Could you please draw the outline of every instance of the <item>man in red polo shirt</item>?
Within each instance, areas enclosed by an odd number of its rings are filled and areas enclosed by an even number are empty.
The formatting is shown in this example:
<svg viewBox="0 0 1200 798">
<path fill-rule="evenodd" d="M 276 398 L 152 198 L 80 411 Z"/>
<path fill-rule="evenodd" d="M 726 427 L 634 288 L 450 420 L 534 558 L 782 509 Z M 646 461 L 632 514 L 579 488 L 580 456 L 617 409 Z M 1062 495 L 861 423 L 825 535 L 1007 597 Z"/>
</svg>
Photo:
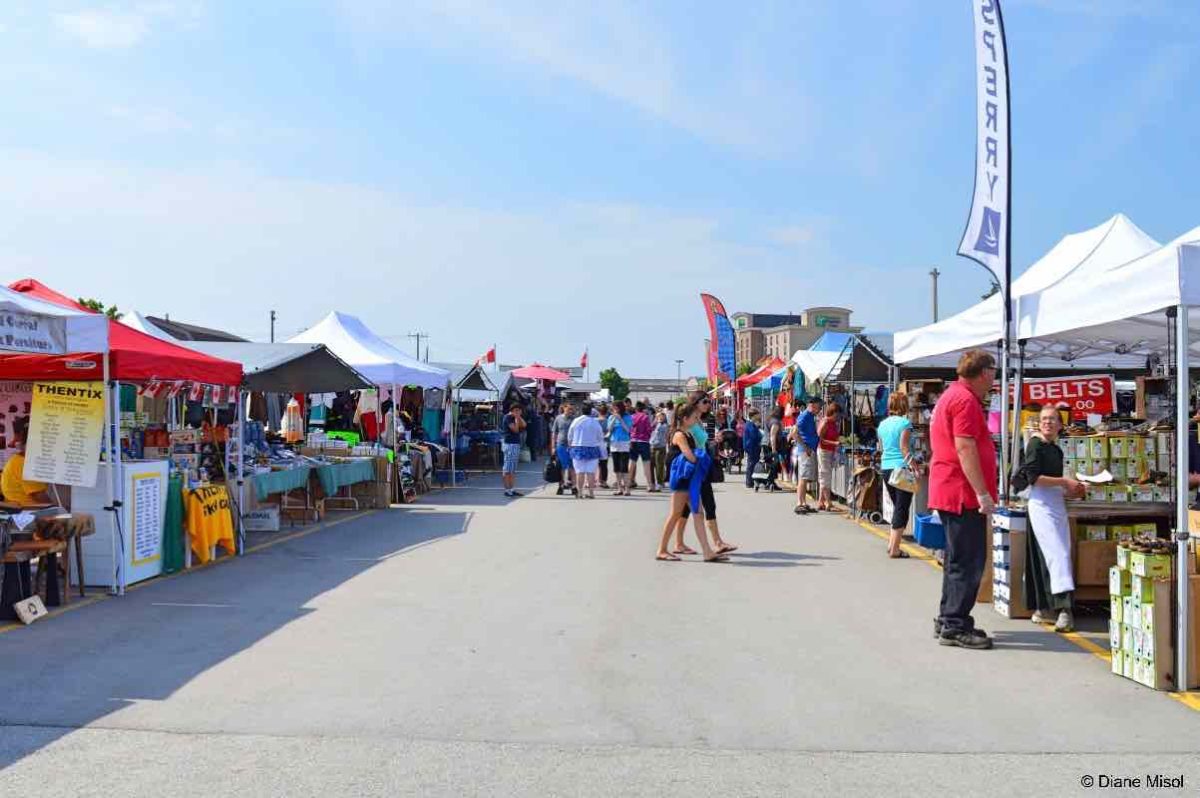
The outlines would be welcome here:
<svg viewBox="0 0 1200 798">
<path fill-rule="evenodd" d="M 940 611 L 935 627 L 941 645 L 978 649 L 992 648 L 992 639 L 975 626 L 971 616 L 985 568 L 988 542 L 988 517 L 995 509 L 998 473 L 995 448 L 986 423 L 983 406 L 995 381 L 996 369 L 994 358 L 983 350 L 972 350 L 963 354 L 957 365 L 958 380 L 943 393 L 934 410 L 930 428 L 931 456 L 928 507 L 937 510 L 945 529 L 946 543 Z"/>
</svg>

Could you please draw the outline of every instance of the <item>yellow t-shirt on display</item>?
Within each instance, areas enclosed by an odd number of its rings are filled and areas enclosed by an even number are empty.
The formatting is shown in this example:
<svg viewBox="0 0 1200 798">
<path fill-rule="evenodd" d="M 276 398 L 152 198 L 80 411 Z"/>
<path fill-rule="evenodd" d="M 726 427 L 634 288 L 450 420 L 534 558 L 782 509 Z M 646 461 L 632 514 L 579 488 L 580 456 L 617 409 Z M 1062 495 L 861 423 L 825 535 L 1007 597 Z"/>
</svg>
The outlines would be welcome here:
<svg viewBox="0 0 1200 798">
<path fill-rule="evenodd" d="M 213 547 L 219 544 L 230 554 L 236 553 L 232 511 L 227 490 L 224 486 L 214 486 L 184 490 L 185 516 L 185 527 L 188 534 L 192 551 L 197 561 L 203 565 L 210 560 Z"/>
<path fill-rule="evenodd" d="M 22 477 L 25 458 L 24 454 L 15 454 L 7 461 L 0 476 L 0 491 L 3 495 L 5 501 L 23 506 L 37 503 L 33 498 L 33 494 L 43 492 L 48 488 L 45 483 L 26 480 Z"/>
</svg>

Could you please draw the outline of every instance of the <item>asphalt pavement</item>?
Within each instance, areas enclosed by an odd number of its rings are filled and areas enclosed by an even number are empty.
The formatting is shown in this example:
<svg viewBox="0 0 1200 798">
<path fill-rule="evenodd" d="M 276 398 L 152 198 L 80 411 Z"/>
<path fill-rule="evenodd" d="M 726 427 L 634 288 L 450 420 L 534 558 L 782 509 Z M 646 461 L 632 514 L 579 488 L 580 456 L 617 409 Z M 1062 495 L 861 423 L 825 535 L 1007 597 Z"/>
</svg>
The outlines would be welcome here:
<svg viewBox="0 0 1200 798">
<path fill-rule="evenodd" d="M 741 547 L 729 564 L 655 562 L 653 555 L 666 507 L 665 497 L 646 494 L 578 501 L 543 489 L 535 464 L 521 474 L 522 499 L 505 499 L 495 478 L 480 478 L 390 511 L 343 514 L 330 524 L 216 567 L 164 580 L 0 636 L 0 794 L 127 795 L 841 795 L 1079 795 L 1088 778 L 1183 775 L 1188 793 L 1200 786 L 1200 712 L 1113 675 L 1098 657 L 1029 621 L 1007 621 L 982 606 L 976 619 L 997 638 L 995 651 L 979 652 L 939 647 L 930 633 L 940 591 L 940 573 L 919 560 L 888 560 L 881 540 L 840 516 L 792 516 L 790 496 L 750 493 L 734 481 L 717 488 L 723 536 Z"/>
</svg>

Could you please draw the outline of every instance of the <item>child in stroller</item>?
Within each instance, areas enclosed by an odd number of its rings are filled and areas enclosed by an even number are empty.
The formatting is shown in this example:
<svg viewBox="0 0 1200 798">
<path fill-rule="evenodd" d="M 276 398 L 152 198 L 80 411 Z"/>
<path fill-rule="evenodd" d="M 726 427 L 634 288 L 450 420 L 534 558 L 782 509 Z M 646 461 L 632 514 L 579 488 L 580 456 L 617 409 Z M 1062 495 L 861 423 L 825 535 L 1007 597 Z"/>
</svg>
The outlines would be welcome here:
<svg viewBox="0 0 1200 798">
<path fill-rule="evenodd" d="M 720 464 L 725 472 L 732 472 L 735 466 L 740 471 L 742 467 L 744 454 L 741 436 L 733 429 L 723 429 L 718 432 L 717 453 Z"/>
</svg>

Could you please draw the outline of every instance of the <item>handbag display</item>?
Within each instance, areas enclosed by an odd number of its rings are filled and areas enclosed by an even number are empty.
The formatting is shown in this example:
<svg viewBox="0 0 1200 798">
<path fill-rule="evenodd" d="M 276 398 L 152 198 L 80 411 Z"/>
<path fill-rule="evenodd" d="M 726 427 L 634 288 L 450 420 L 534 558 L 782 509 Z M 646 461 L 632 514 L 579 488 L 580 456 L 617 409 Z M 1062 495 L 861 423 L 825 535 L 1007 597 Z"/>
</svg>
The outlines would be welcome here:
<svg viewBox="0 0 1200 798">
<path fill-rule="evenodd" d="M 916 493 L 919 486 L 916 477 L 910 468 L 906 465 L 893 469 L 887 483 L 896 489 L 911 493 Z"/>
</svg>

